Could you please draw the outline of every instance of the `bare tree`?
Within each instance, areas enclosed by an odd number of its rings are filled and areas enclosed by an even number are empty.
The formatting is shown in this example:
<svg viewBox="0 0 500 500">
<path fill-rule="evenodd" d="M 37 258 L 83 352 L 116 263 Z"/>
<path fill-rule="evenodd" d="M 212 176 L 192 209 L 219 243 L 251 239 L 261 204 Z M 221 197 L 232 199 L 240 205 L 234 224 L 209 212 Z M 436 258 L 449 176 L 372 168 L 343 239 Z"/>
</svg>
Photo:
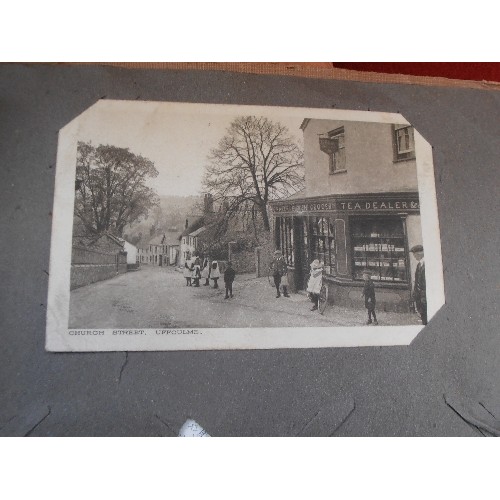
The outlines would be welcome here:
<svg viewBox="0 0 500 500">
<path fill-rule="evenodd" d="M 146 179 L 156 177 L 158 173 L 153 162 L 148 159 L 130 152 L 128 148 L 119 148 L 114 146 L 102 145 L 95 147 L 90 143 L 78 142 L 76 176 L 77 180 L 75 196 L 75 215 L 79 217 L 89 232 L 97 234 L 108 231 L 118 236 L 122 235 L 125 226 L 137 220 L 142 216 L 147 216 L 150 209 L 158 204 L 158 199 L 154 190 L 146 185 Z"/>
<path fill-rule="evenodd" d="M 220 141 L 217 148 L 213 149 L 208 157 L 209 164 L 206 168 L 203 183 L 204 189 L 213 195 L 215 201 L 225 205 L 228 217 L 238 213 L 239 209 L 250 202 L 261 215 L 264 229 L 270 231 L 268 211 L 268 202 L 274 198 L 278 198 L 303 182 L 303 152 L 290 135 L 288 129 L 280 123 L 273 122 L 264 117 L 249 116 L 236 118 L 228 128 L 225 135 Z"/>
</svg>

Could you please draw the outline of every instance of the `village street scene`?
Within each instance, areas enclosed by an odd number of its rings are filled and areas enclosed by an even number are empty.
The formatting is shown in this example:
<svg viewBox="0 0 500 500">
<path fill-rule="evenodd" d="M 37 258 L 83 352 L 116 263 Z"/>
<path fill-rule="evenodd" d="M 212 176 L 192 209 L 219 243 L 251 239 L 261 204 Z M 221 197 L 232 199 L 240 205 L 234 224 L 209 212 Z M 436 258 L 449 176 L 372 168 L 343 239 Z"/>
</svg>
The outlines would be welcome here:
<svg viewBox="0 0 500 500">
<path fill-rule="evenodd" d="M 233 299 L 225 300 L 224 289 L 202 286 L 198 288 L 186 287 L 182 274 L 170 268 L 156 268 L 145 266 L 137 273 L 126 273 L 109 280 L 102 281 L 74 290 L 72 294 L 70 328 L 145 328 L 170 328 L 275 327 L 312 327 L 351 326 L 360 321 L 359 313 L 356 309 L 333 305 L 327 309 L 323 315 L 311 310 L 311 304 L 305 293 L 291 294 L 290 298 L 276 299 L 274 290 L 269 284 L 267 278 L 257 278 L 251 274 L 238 275 L 233 287 Z M 415 324 L 415 315 L 381 311 L 378 315 L 380 324 L 389 325 Z M 363 325 L 364 314 L 361 319 Z"/>
<path fill-rule="evenodd" d="M 117 106 L 78 142 L 72 248 L 69 328 L 207 328 L 392 326 L 426 324 L 425 275 L 413 130 L 411 126 L 287 117 L 187 115 L 145 111 L 128 121 Z M 110 124 L 122 121 L 118 130 Z"/>
</svg>

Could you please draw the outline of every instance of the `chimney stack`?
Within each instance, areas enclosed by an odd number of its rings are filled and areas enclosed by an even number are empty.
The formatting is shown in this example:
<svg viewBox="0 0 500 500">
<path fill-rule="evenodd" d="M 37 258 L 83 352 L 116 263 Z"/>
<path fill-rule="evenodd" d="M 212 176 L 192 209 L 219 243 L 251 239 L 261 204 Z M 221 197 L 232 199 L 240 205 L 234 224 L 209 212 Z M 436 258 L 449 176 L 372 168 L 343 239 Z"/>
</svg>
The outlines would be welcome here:
<svg viewBox="0 0 500 500">
<path fill-rule="evenodd" d="M 204 196 L 204 214 L 209 214 L 213 212 L 213 198 L 212 194 L 208 193 L 207 192 Z"/>
</svg>

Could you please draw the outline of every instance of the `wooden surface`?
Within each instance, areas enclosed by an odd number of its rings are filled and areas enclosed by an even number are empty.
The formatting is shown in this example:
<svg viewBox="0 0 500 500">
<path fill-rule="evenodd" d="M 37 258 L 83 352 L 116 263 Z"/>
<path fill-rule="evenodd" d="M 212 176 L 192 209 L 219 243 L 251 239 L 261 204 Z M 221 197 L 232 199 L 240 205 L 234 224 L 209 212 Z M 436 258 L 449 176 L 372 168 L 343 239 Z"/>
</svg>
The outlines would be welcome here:
<svg viewBox="0 0 500 500">
<path fill-rule="evenodd" d="M 373 64 L 382 65 L 386 63 L 360 63 L 303 62 L 255 63 L 236 63 L 216 62 L 202 63 L 192 62 L 186 63 L 176 62 L 107 62 L 105 63 L 63 63 L 67 64 L 82 64 L 107 65 L 138 69 L 138 68 L 147 69 L 212 70 L 259 74 L 282 75 L 321 79 L 345 80 L 378 83 L 414 84 L 430 86 L 470 88 L 494 90 L 500 90 L 500 82 L 481 80 L 467 80 L 455 78 L 448 78 L 441 76 L 429 76 L 354 70 L 333 66 L 338 64 L 359 67 L 364 64 L 368 67 L 374 68 Z M 390 70 L 395 71 L 395 64 L 401 64 L 401 68 L 407 70 L 410 63 L 394 63 Z M 468 63 L 464 63 L 464 74 L 474 74 L 479 75 L 480 68 L 477 68 L 475 73 L 468 73 L 465 69 Z M 484 74 L 496 74 L 493 70 Z M 457 69 L 453 74 L 460 74 Z M 438 69 L 433 69 L 435 75 Z"/>
</svg>

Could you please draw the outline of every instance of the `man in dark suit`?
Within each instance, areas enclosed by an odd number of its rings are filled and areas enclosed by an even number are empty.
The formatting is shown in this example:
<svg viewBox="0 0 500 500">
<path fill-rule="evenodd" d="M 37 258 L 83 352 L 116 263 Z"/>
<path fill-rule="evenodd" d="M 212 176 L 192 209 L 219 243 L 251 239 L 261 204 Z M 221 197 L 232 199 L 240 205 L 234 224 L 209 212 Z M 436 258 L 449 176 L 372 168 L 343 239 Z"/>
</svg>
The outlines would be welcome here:
<svg viewBox="0 0 500 500">
<path fill-rule="evenodd" d="M 226 292 L 225 299 L 232 298 L 233 298 L 233 292 L 232 288 L 233 282 L 235 278 L 236 273 L 232 266 L 232 262 L 227 262 L 227 267 L 224 273 L 224 277 L 225 287 Z"/>
<path fill-rule="evenodd" d="M 283 289 L 283 296 L 287 298 L 291 296 L 288 293 L 288 267 L 286 262 L 281 251 L 277 249 L 274 253 L 274 258 L 270 265 L 270 269 L 272 270 L 273 274 L 273 278 L 274 282 L 277 292 L 276 298 L 281 297 L 280 288 L 280 284 Z"/>
<path fill-rule="evenodd" d="M 423 326 L 427 324 L 427 312 L 426 289 L 425 267 L 424 254 L 424 250 L 422 245 L 414 245 L 410 251 L 418 262 L 417 267 L 415 272 L 415 276 L 413 296 L 416 308 L 420 315 Z"/>
</svg>

